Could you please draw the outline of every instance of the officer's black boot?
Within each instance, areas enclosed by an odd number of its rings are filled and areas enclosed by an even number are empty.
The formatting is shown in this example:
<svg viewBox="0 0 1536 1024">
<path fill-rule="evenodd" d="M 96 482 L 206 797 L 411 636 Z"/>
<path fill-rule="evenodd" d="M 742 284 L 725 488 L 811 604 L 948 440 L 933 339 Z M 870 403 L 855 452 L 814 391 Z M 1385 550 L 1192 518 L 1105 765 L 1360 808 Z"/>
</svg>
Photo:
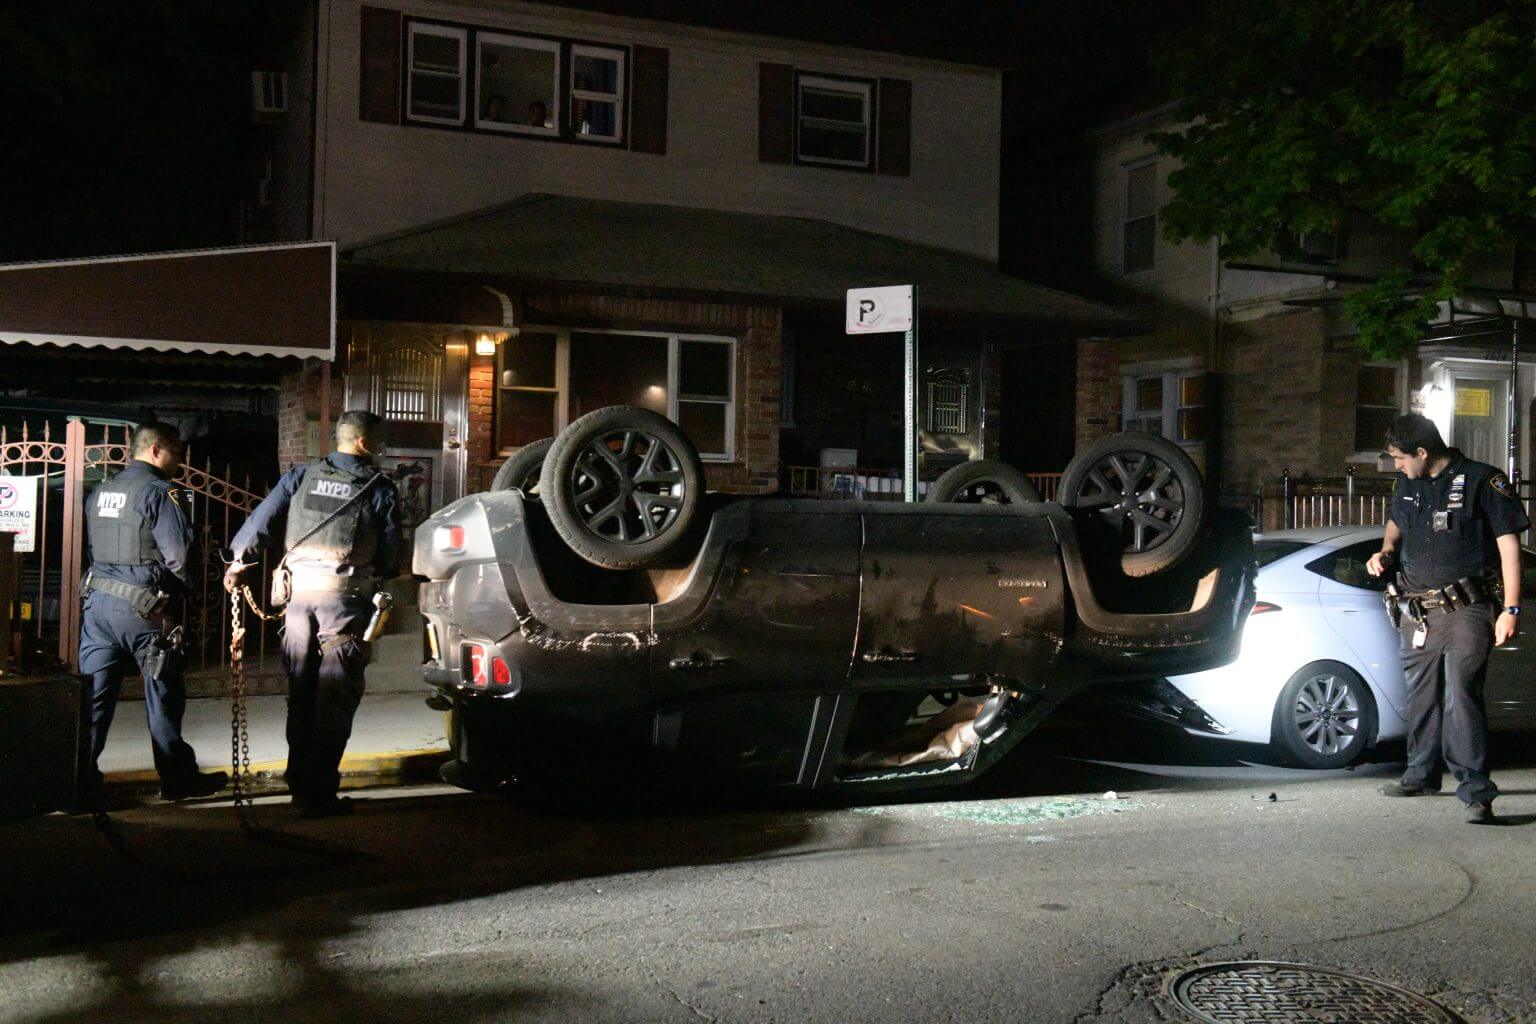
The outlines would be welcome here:
<svg viewBox="0 0 1536 1024">
<path fill-rule="evenodd" d="M 228 773 L 220 771 L 194 774 L 179 778 L 162 780 L 160 794 L 162 799 L 176 801 L 188 798 L 208 796 L 221 791 L 228 783 L 229 777 Z"/>
</svg>

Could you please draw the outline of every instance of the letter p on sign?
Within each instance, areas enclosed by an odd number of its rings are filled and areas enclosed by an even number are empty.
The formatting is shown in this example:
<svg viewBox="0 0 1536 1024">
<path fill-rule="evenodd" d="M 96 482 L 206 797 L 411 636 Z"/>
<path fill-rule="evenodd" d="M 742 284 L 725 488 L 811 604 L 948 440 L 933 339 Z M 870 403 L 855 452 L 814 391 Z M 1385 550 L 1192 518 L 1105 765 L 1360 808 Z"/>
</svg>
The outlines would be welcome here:
<svg viewBox="0 0 1536 1024">
<path fill-rule="evenodd" d="M 846 309 L 846 334 L 860 334 L 906 332 L 912 328 L 912 285 L 854 289 L 848 290 Z"/>
</svg>

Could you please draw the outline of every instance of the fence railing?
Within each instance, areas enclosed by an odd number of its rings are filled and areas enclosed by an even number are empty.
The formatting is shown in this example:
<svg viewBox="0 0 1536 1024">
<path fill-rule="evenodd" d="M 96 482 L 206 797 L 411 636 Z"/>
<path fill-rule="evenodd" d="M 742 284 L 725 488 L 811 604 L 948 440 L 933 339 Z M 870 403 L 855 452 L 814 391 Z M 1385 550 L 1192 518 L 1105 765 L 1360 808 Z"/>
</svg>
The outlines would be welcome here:
<svg viewBox="0 0 1536 1024">
<path fill-rule="evenodd" d="M 80 581 L 88 560 L 85 541 L 85 502 L 90 492 L 116 469 L 129 463 L 131 427 L 120 425 L 88 425 L 72 417 L 60 433 L 46 420 L 40 433 L 24 420 L 17 431 L 0 424 L 0 476 L 40 478 L 37 487 L 35 551 L 15 554 L 20 580 L 18 625 L 33 646 L 57 650 L 58 661 L 78 669 L 78 639 L 80 623 Z M 240 485 L 217 473 L 210 458 L 200 461 L 189 447 L 176 478 L 190 495 L 188 511 L 196 534 L 185 601 L 185 627 L 191 669 L 226 665 L 229 633 L 229 603 L 221 585 L 224 567 L 221 552 L 261 498 L 248 476 Z M 250 658 L 264 656 L 275 639 L 276 625 L 248 620 Z M 268 569 L 263 559 L 262 582 Z"/>
<path fill-rule="evenodd" d="M 783 480 L 790 496 L 851 500 L 880 500 L 899 501 L 903 499 L 902 473 L 898 469 L 785 465 Z M 1061 473 L 1026 473 L 1046 500 L 1054 500 L 1059 488 Z M 918 481 L 918 495 L 920 499 L 927 493 L 928 481 Z"/>
</svg>

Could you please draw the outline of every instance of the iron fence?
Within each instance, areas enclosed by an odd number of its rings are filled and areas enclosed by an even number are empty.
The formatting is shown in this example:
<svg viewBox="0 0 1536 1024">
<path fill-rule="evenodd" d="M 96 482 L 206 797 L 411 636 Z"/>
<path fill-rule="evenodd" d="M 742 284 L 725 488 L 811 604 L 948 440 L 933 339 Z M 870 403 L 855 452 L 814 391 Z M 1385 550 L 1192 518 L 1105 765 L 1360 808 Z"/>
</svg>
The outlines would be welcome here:
<svg viewBox="0 0 1536 1024">
<path fill-rule="evenodd" d="M 24 420 L 16 431 L 0 424 L 0 476 L 38 477 L 35 550 L 12 555 L 19 565 L 20 594 L 15 619 L 31 646 L 56 649 L 59 661 L 77 670 L 80 617 L 80 583 L 88 558 L 84 536 L 85 502 L 93 488 L 130 461 L 131 426 L 117 424 L 91 426 L 71 417 L 61 434 L 46 420 L 39 433 Z M 240 485 L 231 480 L 228 468 L 220 476 L 209 457 L 199 462 L 189 446 L 175 480 L 191 495 L 188 510 L 196 536 L 185 599 L 185 623 L 191 669 L 225 667 L 228 658 L 229 604 L 222 587 L 224 563 L 221 553 L 261 498 L 248 476 Z M 270 643 L 275 651 L 275 624 L 250 622 L 249 659 L 264 658 Z M 263 557 L 261 582 L 266 583 L 268 567 Z"/>
</svg>

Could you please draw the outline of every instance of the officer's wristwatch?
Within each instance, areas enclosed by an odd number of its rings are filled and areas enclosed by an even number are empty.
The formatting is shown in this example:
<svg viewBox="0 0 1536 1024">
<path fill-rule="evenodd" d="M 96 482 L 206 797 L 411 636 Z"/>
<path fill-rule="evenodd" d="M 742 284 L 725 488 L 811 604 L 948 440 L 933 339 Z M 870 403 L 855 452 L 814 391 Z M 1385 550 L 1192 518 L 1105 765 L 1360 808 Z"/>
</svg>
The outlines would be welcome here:
<svg viewBox="0 0 1536 1024">
<path fill-rule="evenodd" d="M 1509 614 L 1514 616 L 1518 616 L 1521 610 L 1519 605 L 1514 605 L 1512 606 L 1506 606 L 1503 610 L 1504 614 Z"/>
</svg>

